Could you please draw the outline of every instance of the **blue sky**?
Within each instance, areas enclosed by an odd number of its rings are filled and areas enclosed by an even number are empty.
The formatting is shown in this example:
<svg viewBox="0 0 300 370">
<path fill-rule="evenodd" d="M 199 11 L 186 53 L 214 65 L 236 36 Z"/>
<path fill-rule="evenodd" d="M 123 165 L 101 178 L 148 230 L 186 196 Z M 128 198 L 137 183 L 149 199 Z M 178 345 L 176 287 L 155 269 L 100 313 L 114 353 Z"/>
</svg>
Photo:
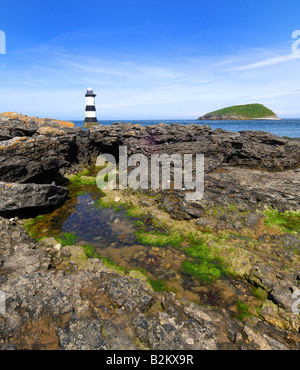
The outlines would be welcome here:
<svg viewBox="0 0 300 370">
<path fill-rule="evenodd" d="M 14 111 L 35 116 L 75 120 L 83 119 L 85 102 L 84 97 L 85 91 L 90 84 L 98 94 L 96 100 L 99 121 L 109 119 L 194 119 L 210 111 L 231 105 L 259 102 L 274 110 L 280 117 L 300 117 L 300 54 L 292 54 L 292 32 L 300 29 L 300 0 L 239 1 L 233 0 L 220 1 L 186 0 L 92 0 L 88 1 L 64 0 L 38 1 L 2 0 L 0 7 L 0 29 L 6 34 L 6 55 L 0 55 L 0 111 Z"/>
</svg>

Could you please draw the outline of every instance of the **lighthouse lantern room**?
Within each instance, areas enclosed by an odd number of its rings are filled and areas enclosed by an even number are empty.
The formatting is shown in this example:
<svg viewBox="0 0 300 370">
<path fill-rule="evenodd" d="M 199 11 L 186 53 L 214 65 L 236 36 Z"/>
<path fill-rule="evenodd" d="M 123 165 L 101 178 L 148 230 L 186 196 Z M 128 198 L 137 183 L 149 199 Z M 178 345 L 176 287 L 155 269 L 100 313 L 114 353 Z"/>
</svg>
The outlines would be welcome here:
<svg viewBox="0 0 300 370">
<path fill-rule="evenodd" d="M 83 127 L 87 128 L 92 127 L 98 125 L 98 122 L 96 116 L 96 112 L 95 99 L 96 95 L 91 87 L 90 86 L 86 93 L 85 98 L 86 96 L 86 104 L 85 115 L 85 119 Z"/>
</svg>

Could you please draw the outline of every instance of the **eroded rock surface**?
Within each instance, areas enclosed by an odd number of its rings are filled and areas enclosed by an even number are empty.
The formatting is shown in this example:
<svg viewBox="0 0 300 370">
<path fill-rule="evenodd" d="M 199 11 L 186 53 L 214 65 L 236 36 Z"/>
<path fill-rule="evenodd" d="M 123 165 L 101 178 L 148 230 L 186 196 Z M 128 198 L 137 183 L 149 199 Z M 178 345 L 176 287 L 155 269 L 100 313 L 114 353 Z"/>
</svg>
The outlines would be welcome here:
<svg viewBox="0 0 300 370">
<path fill-rule="evenodd" d="M 70 172 L 75 172 L 96 162 L 98 154 L 109 153 L 115 155 L 118 160 L 119 153 L 118 148 L 122 145 L 128 147 L 128 155 L 136 153 L 143 153 L 149 156 L 152 153 L 181 154 L 205 154 L 205 167 L 207 172 L 226 165 L 235 167 L 269 171 L 281 171 L 298 168 L 300 164 L 300 139 L 281 138 L 270 133 L 254 131 L 244 131 L 237 133 L 229 132 L 221 129 L 213 130 L 208 125 L 171 125 L 163 124 L 145 127 L 140 125 L 126 124 L 114 124 L 110 126 L 100 125 L 89 130 L 59 126 L 51 121 L 41 124 L 33 120 L 26 122 L 16 119 L 0 120 L 1 133 L 0 140 L 0 180 L 15 182 L 36 182 L 45 183 L 47 177 L 53 181 L 57 181 L 58 174 L 64 174 Z"/>
<path fill-rule="evenodd" d="M 0 349 L 58 349 L 75 350 L 92 349 L 117 350 L 122 349 L 189 350 L 248 349 L 299 349 L 300 341 L 299 334 L 288 330 L 278 329 L 256 318 L 246 320 L 244 324 L 229 316 L 223 310 L 200 306 L 186 300 L 177 301 L 174 294 L 155 293 L 145 281 L 134 278 L 129 275 L 122 275 L 104 265 L 99 259 L 86 259 L 80 247 L 52 248 L 50 241 L 46 245 L 30 238 L 22 227 L 11 221 L 0 218 L 0 289 L 6 294 L 6 313 L 0 315 Z"/>
<path fill-rule="evenodd" d="M 9 211 L 24 210 L 29 210 L 36 207 L 42 208 L 43 207 L 48 207 L 57 206 L 63 203 L 68 197 L 69 191 L 65 188 L 53 185 L 49 185 L 8 183 L 0 182 L 0 214 L 8 213 Z"/>
<path fill-rule="evenodd" d="M 146 282 L 110 269 L 97 259 L 87 259 L 81 248 L 72 246 L 62 248 L 51 242 L 39 243 L 28 236 L 24 228 L 11 221 L 0 218 L 0 290 L 6 294 L 6 313 L 0 316 L 0 349 L 242 349 L 299 349 L 299 316 L 291 312 L 292 295 L 299 285 L 299 270 L 297 266 L 299 251 L 299 238 L 292 234 L 279 235 L 265 234 L 254 241 L 244 240 L 238 233 L 246 228 L 256 232 L 262 224 L 264 215 L 260 211 L 267 205 L 282 211 L 300 209 L 300 195 L 299 191 L 300 139 L 281 138 L 268 133 L 247 131 L 233 133 L 203 125 L 162 125 L 144 127 L 130 124 L 101 125 L 88 131 L 49 120 L 24 119 L 20 117 L 0 117 L 0 172 L 2 208 L 16 210 L 44 204 L 58 204 L 66 195 L 66 191 L 56 185 L 65 184 L 67 175 L 77 173 L 95 163 L 98 154 L 109 153 L 118 157 L 118 146 L 127 146 L 129 155 L 142 152 L 148 156 L 152 153 L 205 154 L 205 195 L 202 201 L 186 202 L 183 191 L 155 191 L 155 204 L 177 220 L 190 220 L 201 230 L 236 230 L 230 237 L 245 251 L 250 244 L 258 252 L 240 261 L 234 261 L 242 276 L 255 286 L 263 289 L 269 297 L 261 308 L 259 317 L 249 318 L 242 323 L 234 318 L 223 308 L 202 307 L 185 300 L 176 300 L 174 294 L 154 293 Z M 144 200 L 142 206 L 150 207 L 153 202 Z"/>
</svg>

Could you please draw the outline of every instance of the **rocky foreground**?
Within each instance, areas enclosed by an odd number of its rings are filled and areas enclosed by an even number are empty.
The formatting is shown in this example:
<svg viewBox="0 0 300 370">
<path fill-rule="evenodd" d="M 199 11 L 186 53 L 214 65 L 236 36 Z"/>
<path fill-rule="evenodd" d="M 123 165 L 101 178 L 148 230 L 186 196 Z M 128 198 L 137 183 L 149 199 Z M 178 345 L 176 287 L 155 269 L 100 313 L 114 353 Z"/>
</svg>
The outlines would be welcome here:
<svg viewBox="0 0 300 370">
<path fill-rule="evenodd" d="M 130 273 L 124 276 L 106 267 L 97 259 L 86 259 L 81 249 L 66 247 L 60 250 L 50 238 L 44 244 L 31 239 L 22 228 L 13 221 L 0 219 L 0 248 L 1 264 L 0 287 L 6 293 L 7 303 L 7 311 L 5 315 L 0 315 L 0 348 L 5 349 L 52 349 L 81 350 L 85 349 L 130 350 L 140 349 L 169 350 L 265 349 L 299 349 L 299 335 L 291 331 L 278 329 L 258 319 L 248 319 L 243 323 L 231 318 L 224 310 L 202 307 L 186 300 L 177 301 L 174 294 L 154 293 L 150 287 L 138 274 Z"/>
<path fill-rule="evenodd" d="M 87 259 L 80 247 L 61 247 L 52 239 L 40 243 L 28 236 L 20 220 L 12 218 L 20 213 L 41 211 L 62 204 L 69 193 L 64 187 L 68 182 L 67 177 L 94 165 L 98 154 L 109 153 L 118 156 L 118 146 L 127 145 L 129 154 L 142 153 L 149 155 L 153 153 L 192 153 L 205 155 L 205 196 L 201 202 L 186 202 L 182 191 L 156 192 L 155 204 L 175 219 L 195 223 L 200 230 L 233 230 L 240 232 L 247 227 L 257 233 L 262 217 L 259 211 L 270 205 L 281 212 L 300 210 L 300 139 L 281 138 L 268 133 L 248 131 L 233 133 L 203 125 L 162 125 L 145 127 L 129 124 L 117 124 L 97 127 L 87 130 L 65 126 L 54 121 L 38 122 L 17 117 L 5 117 L 0 120 L 0 215 L 5 216 L 0 218 L 0 290 L 6 293 L 6 313 L 0 316 L 0 348 L 5 349 L 300 349 L 300 316 L 291 312 L 292 294 L 299 289 L 299 238 L 293 234 L 278 235 L 266 234 L 260 235 L 260 244 L 255 246 L 257 255 L 239 268 L 245 270 L 244 278 L 265 290 L 269 297 L 259 317 L 248 318 L 241 322 L 233 317 L 224 309 L 197 305 L 187 300 L 177 300 L 172 293 L 155 293 L 143 278 L 132 273 L 125 275 L 106 267 L 99 259 Z M 234 206 L 234 213 L 212 212 L 217 207 Z"/>
</svg>

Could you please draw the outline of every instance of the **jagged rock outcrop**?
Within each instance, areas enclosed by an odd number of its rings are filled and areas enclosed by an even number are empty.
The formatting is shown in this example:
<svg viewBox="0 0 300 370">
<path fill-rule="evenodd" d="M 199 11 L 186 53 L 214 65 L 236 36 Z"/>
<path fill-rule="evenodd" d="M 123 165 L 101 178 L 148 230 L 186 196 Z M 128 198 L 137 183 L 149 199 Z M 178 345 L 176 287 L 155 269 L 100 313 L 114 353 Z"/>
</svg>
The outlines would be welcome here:
<svg viewBox="0 0 300 370">
<path fill-rule="evenodd" d="M 54 181 L 58 185 L 64 185 L 66 180 L 64 176 L 69 173 L 75 173 L 95 163 L 99 154 L 108 153 L 113 154 L 118 161 L 119 146 L 127 146 L 129 155 L 136 153 L 142 153 L 149 156 L 153 153 L 180 154 L 204 154 L 207 177 L 206 186 L 206 199 L 212 198 L 221 201 L 234 197 L 238 201 L 242 199 L 264 204 L 269 203 L 274 206 L 281 205 L 283 209 L 299 209 L 299 194 L 291 189 L 297 187 L 299 174 L 297 170 L 300 165 L 300 139 L 282 138 L 265 132 L 245 131 L 234 133 L 220 129 L 214 130 L 205 125 L 171 125 L 163 124 L 145 127 L 138 125 L 117 123 L 110 126 L 100 125 L 89 130 L 77 128 L 59 127 L 53 123 L 52 126 L 42 125 L 35 121 L 23 122 L 17 118 L 0 121 L 2 140 L 0 144 L 0 181 L 10 182 L 50 184 Z"/>
<path fill-rule="evenodd" d="M 88 131 L 78 128 L 58 128 L 47 126 L 40 127 L 37 123 L 22 123 L 18 120 L 8 120 L 4 122 L 0 122 L 2 137 L 0 144 L 0 181 L 37 182 L 44 182 L 48 172 L 53 175 L 50 182 L 55 181 L 54 174 L 63 173 L 86 167 L 95 162 L 98 155 L 102 153 L 113 153 L 118 159 L 118 146 L 123 145 L 128 146 L 128 154 L 141 153 L 148 155 L 152 153 L 164 153 L 169 154 L 180 153 L 205 154 L 205 170 L 210 171 L 225 164 L 232 166 L 271 171 L 280 171 L 299 168 L 300 164 L 300 139 L 291 139 L 283 138 L 264 132 L 243 131 L 238 133 L 234 133 L 222 130 L 211 130 L 209 126 L 201 125 L 170 125 L 164 124 L 146 127 L 130 124 L 115 124 L 111 126 L 100 125 Z"/>
<path fill-rule="evenodd" d="M 61 176 L 59 173 L 60 169 L 76 168 L 79 164 L 83 167 L 87 167 L 90 163 L 89 148 L 89 133 L 82 129 L 77 129 L 57 126 L 55 123 L 42 125 L 34 121 L 26 122 L 15 119 L 0 121 L 1 136 L 0 147 L 0 180 L 8 182 L 22 182 L 45 183 L 59 182 Z"/>
<path fill-rule="evenodd" d="M 66 121 L 54 119 L 46 118 L 31 117 L 26 115 L 14 112 L 3 112 L 5 113 L 0 113 L 0 121 L 3 122 L 13 120 L 18 120 L 23 123 L 30 124 L 32 123 L 37 124 L 41 126 L 51 126 L 53 125 L 57 127 L 67 127 L 72 128 L 75 126 L 73 122 Z"/>
<path fill-rule="evenodd" d="M 300 167 L 300 139 L 291 139 L 281 138 L 270 133 L 254 131 L 244 131 L 237 133 L 229 132 L 221 129 L 213 130 L 208 125 L 180 125 L 174 124 L 170 125 L 164 124 L 144 127 L 140 125 L 124 124 L 115 124 L 111 126 L 101 126 L 90 129 L 90 137 L 92 156 L 96 156 L 100 152 L 106 151 L 113 154 L 119 145 L 127 145 L 129 154 L 140 152 L 149 155 L 153 153 L 162 153 L 171 154 L 180 153 L 205 154 L 205 166 L 208 171 L 225 164 L 253 169 L 260 169 L 270 171 L 280 171 Z"/>
</svg>

